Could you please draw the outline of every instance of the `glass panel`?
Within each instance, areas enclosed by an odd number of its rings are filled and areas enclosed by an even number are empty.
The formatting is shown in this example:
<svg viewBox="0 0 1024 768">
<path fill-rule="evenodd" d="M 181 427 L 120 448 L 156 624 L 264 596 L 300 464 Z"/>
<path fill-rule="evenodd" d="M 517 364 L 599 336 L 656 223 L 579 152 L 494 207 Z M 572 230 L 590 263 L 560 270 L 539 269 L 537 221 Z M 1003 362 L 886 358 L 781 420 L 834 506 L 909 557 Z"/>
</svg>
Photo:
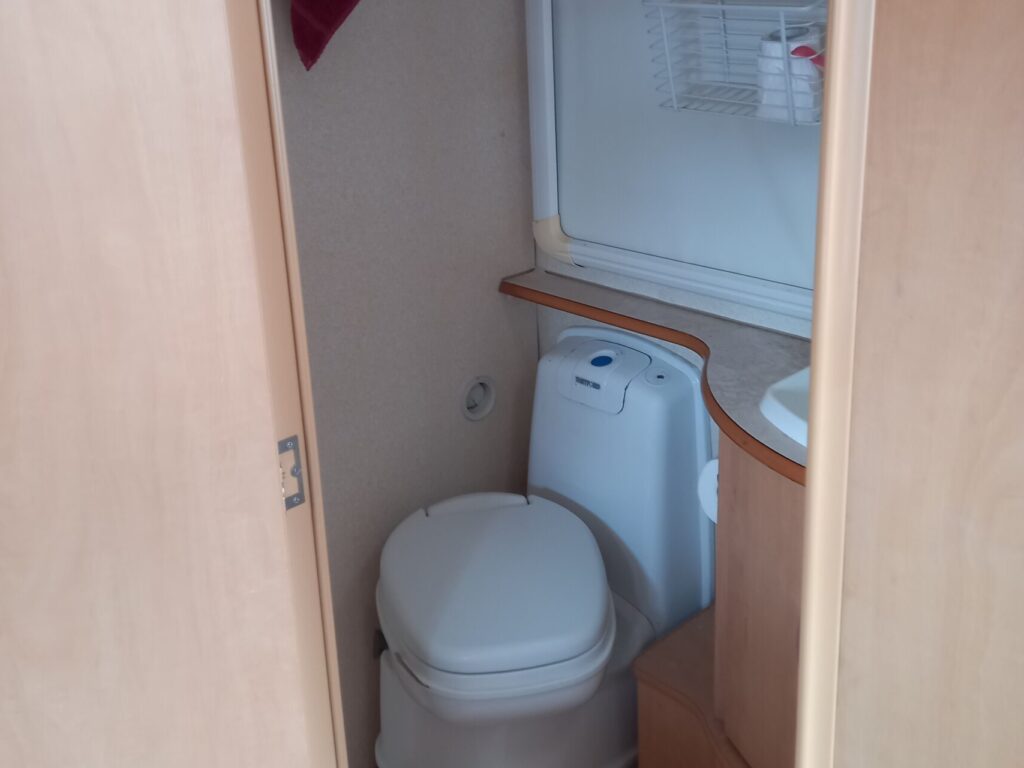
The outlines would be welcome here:
<svg viewBox="0 0 1024 768">
<path fill-rule="evenodd" d="M 657 91 L 658 47 L 648 9 L 638 0 L 553 0 L 553 10 L 559 210 L 564 231 L 573 238 L 812 289 L 820 127 L 796 126 L 734 116 L 662 108 L 666 95 Z"/>
</svg>

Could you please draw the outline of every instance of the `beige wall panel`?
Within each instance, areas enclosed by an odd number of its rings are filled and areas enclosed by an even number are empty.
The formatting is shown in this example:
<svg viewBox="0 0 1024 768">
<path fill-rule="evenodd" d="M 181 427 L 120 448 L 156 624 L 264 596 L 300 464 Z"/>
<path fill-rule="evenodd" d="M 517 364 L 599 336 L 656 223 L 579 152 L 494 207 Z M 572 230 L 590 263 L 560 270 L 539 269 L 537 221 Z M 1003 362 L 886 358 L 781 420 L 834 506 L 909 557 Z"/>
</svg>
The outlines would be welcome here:
<svg viewBox="0 0 1024 768">
<path fill-rule="evenodd" d="M 1019 766 L 1024 749 L 1020 695 L 1024 685 L 1024 357 L 1024 79 L 1024 48 L 1009 39 L 1024 26 L 1024 5 L 1017 0 L 997 0 L 975 8 L 947 0 L 919 3 L 877 0 L 858 303 L 837 712 L 836 766 Z"/>
<path fill-rule="evenodd" d="M 500 278 L 533 265 L 523 10 L 521 1 L 421 3 L 404 0 L 363 2 L 340 30 L 313 71 L 304 71 L 292 46 L 286 1 L 274 2 L 277 50 L 310 349 L 349 756 L 354 767 L 372 766 L 372 741 L 377 731 L 377 665 L 371 650 L 376 618 L 373 597 L 380 549 L 391 528 L 417 507 L 462 491 L 524 489 L 533 378 L 537 352 L 535 307 L 497 294 Z M 463 386 L 478 373 L 494 377 L 499 399 L 494 414 L 478 424 L 465 420 L 459 411 Z"/>
</svg>

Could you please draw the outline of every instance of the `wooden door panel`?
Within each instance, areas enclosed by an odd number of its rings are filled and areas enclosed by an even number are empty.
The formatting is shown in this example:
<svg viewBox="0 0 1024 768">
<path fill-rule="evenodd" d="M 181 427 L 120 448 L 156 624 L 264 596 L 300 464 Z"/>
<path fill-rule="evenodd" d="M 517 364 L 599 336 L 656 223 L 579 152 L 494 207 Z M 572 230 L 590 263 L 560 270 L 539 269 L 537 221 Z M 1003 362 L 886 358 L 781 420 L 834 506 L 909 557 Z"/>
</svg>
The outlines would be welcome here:
<svg viewBox="0 0 1024 768">
<path fill-rule="evenodd" d="M 1019 701 L 1024 679 L 1024 588 L 1024 488 L 1020 479 L 1024 462 L 1024 367 L 1022 363 L 1024 206 L 1024 84 L 1016 74 L 1024 64 L 1024 47 L 990 44 L 1024 25 L 1024 6 L 1017 0 L 994 0 L 976 14 L 949 0 L 923 4 L 876 0 L 832 3 L 816 304 L 808 477 L 806 596 L 801 670 L 800 765 L 809 768 L 1009 766 L 1021 765 L 1024 742 Z"/>
<path fill-rule="evenodd" d="M 0 9 L 0 72 L 5 116 L 0 122 L 0 467 L 9 484 L 3 496 L 0 566 L 0 764 L 26 766 L 277 766 L 333 764 L 326 681 L 308 673 L 325 662 L 310 657 L 310 637 L 321 635 L 320 619 L 293 599 L 316 589 L 310 544 L 296 549 L 281 502 L 276 452 L 275 393 L 269 384 L 277 373 L 264 323 L 266 243 L 255 198 L 277 192 L 252 178 L 251 112 L 244 111 L 247 78 L 263 79 L 256 4 L 191 2 L 4 3 Z"/>
</svg>

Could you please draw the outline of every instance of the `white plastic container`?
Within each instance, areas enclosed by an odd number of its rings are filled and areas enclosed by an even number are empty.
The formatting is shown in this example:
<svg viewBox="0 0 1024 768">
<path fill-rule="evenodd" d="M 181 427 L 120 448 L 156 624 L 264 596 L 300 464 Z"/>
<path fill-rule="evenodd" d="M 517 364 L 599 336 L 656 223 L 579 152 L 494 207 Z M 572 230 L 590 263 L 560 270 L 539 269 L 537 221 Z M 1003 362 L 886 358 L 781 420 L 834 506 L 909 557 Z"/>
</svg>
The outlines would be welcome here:
<svg viewBox="0 0 1024 768">
<path fill-rule="evenodd" d="M 579 515 L 590 527 L 600 547 L 612 591 L 639 608 L 660 635 L 710 603 L 713 597 L 714 561 L 714 526 L 701 510 L 697 489 L 699 473 L 711 457 L 709 418 L 701 396 L 698 369 L 651 342 L 623 332 L 601 330 L 598 341 L 594 329 L 581 328 L 564 331 L 557 346 L 539 363 L 533 413 L 529 469 L 529 492 L 557 502 Z M 605 401 L 620 403 L 615 413 L 588 404 L 595 390 L 578 379 L 600 383 Z M 598 368 L 588 362 L 604 354 L 603 349 L 616 350 L 613 364 Z M 637 372 L 638 357 L 648 362 Z"/>
<path fill-rule="evenodd" d="M 757 59 L 758 81 L 760 96 L 759 117 L 784 122 L 793 119 L 800 124 L 820 123 L 823 91 L 822 70 L 812 57 L 797 55 L 804 51 L 819 55 L 823 49 L 823 30 L 820 25 L 806 24 L 785 27 L 786 44 L 782 42 L 782 29 L 776 30 L 762 38 Z"/>
</svg>

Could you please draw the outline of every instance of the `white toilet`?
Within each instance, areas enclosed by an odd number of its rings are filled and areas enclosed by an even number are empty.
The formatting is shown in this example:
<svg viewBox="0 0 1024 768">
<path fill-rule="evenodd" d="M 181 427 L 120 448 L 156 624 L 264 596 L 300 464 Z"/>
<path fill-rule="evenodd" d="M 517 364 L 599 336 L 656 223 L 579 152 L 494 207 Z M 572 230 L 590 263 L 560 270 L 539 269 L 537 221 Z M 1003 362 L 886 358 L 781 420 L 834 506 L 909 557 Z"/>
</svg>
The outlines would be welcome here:
<svg viewBox="0 0 1024 768">
<path fill-rule="evenodd" d="M 713 595 L 714 524 L 699 510 L 696 478 L 711 454 L 709 419 L 701 398 L 698 370 L 692 364 L 645 340 L 620 331 L 568 329 L 538 366 L 529 461 L 529 496 L 489 492 L 462 496 L 414 512 L 394 530 L 383 549 L 377 595 L 378 614 L 389 649 L 381 656 L 381 731 L 375 748 L 379 768 L 608 768 L 632 765 L 636 755 L 636 693 L 629 665 L 647 643 L 710 603 Z"/>
</svg>

